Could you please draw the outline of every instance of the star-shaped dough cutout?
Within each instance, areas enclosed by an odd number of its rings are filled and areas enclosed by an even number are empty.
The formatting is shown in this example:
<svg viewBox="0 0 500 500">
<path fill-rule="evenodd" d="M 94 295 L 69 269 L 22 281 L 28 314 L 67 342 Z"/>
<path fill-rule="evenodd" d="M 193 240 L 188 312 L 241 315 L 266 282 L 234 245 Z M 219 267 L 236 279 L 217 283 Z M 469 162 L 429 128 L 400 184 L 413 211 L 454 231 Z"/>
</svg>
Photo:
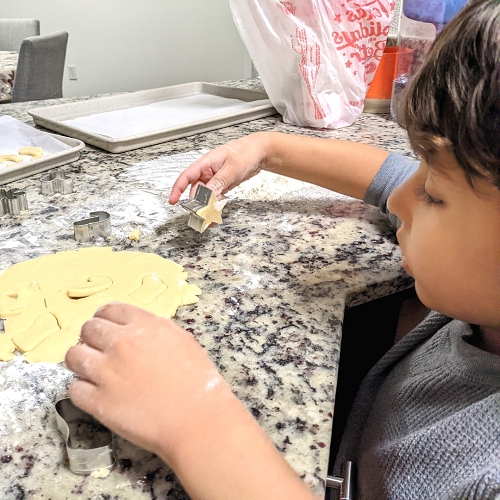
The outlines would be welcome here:
<svg viewBox="0 0 500 500">
<path fill-rule="evenodd" d="M 15 311 L 27 306 L 34 306 L 43 309 L 47 307 L 46 302 L 46 298 L 58 293 L 54 291 L 41 290 L 39 283 L 34 282 L 28 286 L 20 289 L 15 300 L 10 307 L 10 311 Z"/>
<path fill-rule="evenodd" d="M 212 191 L 208 204 L 204 207 L 200 209 L 195 214 L 204 219 L 204 223 L 203 224 L 200 232 L 204 232 L 212 223 L 222 224 L 222 211 L 226 204 L 228 200 L 226 199 L 219 201 Z"/>
</svg>

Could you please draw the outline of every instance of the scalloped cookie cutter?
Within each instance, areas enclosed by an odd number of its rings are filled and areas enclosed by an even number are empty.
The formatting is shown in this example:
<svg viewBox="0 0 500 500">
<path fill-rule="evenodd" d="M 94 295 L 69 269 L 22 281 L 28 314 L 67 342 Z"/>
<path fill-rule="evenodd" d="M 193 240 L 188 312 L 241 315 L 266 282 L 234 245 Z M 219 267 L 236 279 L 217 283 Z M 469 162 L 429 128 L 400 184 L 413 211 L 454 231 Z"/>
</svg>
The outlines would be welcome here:
<svg viewBox="0 0 500 500">
<path fill-rule="evenodd" d="M 64 170 L 59 168 L 55 168 L 57 169 L 50 170 L 47 175 L 44 175 L 41 179 L 41 191 L 42 195 L 51 195 L 55 193 L 65 194 L 69 194 L 73 192 L 73 182 L 72 178 L 68 176 Z"/>
<path fill-rule="evenodd" d="M 111 227 L 110 214 L 102 211 L 90 212 L 90 218 L 75 222 L 73 224 L 75 240 L 79 242 L 87 242 L 98 237 L 106 237 L 111 235 Z"/>
<path fill-rule="evenodd" d="M 68 397 L 55 402 L 55 411 L 58 428 L 64 439 L 65 439 L 70 468 L 73 473 L 80 475 L 88 475 L 95 471 L 105 469 L 109 470 L 115 465 L 115 456 L 113 448 L 113 439 L 111 431 L 98 422 L 90 415 L 76 407 Z M 69 424 L 83 423 L 90 425 L 88 427 L 100 428 L 106 430 L 102 446 L 91 448 L 77 448 L 73 447 Z"/>
<path fill-rule="evenodd" d="M 9 214 L 15 216 L 19 215 L 21 211 L 27 211 L 28 209 L 27 197 L 25 192 L 14 188 L 9 190 L 0 189 L 0 216 L 2 215 Z"/>
</svg>

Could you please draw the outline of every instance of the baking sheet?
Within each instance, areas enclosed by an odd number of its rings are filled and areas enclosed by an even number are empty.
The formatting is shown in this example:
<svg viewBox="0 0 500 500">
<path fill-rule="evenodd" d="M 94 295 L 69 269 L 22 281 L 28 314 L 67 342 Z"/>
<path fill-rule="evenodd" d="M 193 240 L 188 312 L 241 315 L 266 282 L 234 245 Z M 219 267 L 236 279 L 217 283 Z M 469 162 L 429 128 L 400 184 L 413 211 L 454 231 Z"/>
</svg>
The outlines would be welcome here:
<svg viewBox="0 0 500 500">
<path fill-rule="evenodd" d="M 265 104 L 267 100 L 260 100 L 248 102 L 206 94 L 200 94 L 162 101 L 144 106 L 112 111 L 64 121 L 63 123 L 84 131 L 115 139 L 128 137 L 186 125 L 196 121 L 210 119 L 225 114 L 235 113 L 248 110 Z"/>
<path fill-rule="evenodd" d="M 11 161 L 0 163 L 0 185 L 26 177 L 60 166 L 78 159 L 80 150 L 84 148 L 84 143 L 78 140 L 40 131 L 7 115 L 0 117 L 0 154 L 18 154 L 20 147 L 42 147 L 44 153 L 41 158 L 31 159 L 32 157 L 23 155 L 24 161 L 11 166 L 7 166 Z"/>
<path fill-rule="evenodd" d="M 117 95 L 34 109 L 29 111 L 36 124 L 78 139 L 113 153 L 118 153 L 180 138 L 272 115 L 277 113 L 267 96 L 264 92 L 236 88 L 200 82 L 195 82 L 175 86 Z M 151 121 L 155 124 L 148 127 L 147 121 Z M 137 111 L 140 107 L 148 109 Z"/>
</svg>

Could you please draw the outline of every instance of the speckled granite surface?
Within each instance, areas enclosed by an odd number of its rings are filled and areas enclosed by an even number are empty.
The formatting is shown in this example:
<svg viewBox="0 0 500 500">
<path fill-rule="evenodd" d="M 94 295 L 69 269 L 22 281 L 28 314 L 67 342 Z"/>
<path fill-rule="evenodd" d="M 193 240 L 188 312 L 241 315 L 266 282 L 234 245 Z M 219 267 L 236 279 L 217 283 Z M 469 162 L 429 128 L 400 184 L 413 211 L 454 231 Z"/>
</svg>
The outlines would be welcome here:
<svg viewBox="0 0 500 500">
<path fill-rule="evenodd" d="M 187 227 L 185 211 L 167 204 L 169 190 L 150 179 L 149 183 L 131 174 L 139 169 L 136 165 L 169 155 L 219 146 L 230 140 L 256 131 L 271 130 L 320 137 L 354 140 L 410 155 L 404 132 L 385 116 L 362 115 L 353 126 L 334 131 L 304 129 L 284 124 L 275 116 L 143 149 L 115 155 L 88 147 L 83 151 L 80 160 L 65 167 L 74 175 L 75 193 L 65 196 L 42 197 L 39 193 L 39 175 L 12 184 L 27 190 L 31 216 L 0 217 L 0 270 L 20 261 L 58 251 L 79 248 L 72 236 L 71 223 L 94 207 L 110 211 L 115 223 L 111 239 L 96 243 L 120 249 L 153 252 L 182 264 L 189 273 L 189 281 L 203 290 L 199 304 L 179 309 L 175 321 L 192 332 L 208 352 L 239 398 L 245 403 L 292 465 L 318 493 L 323 491 L 327 467 L 343 312 L 346 304 L 353 305 L 406 288 L 411 282 L 399 266 L 400 255 L 391 227 L 377 209 L 313 186 L 270 200 L 252 200 L 234 197 L 227 207 L 224 224 L 199 235 Z M 43 364 L 29 365 L 18 359 L 0 365 L 0 498 L 5 499 L 183 499 L 188 498 L 173 475 L 159 459 L 121 439 L 117 439 L 118 466 L 107 478 L 79 477 L 68 471 L 63 441 L 57 431 L 51 403 L 63 393 L 72 376 L 63 366 Z M 33 103 L 0 105 L 0 115 L 8 114 L 32 125 L 26 112 Z M 127 239 L 128 231 L 136 227 L 144 231 L 138 243 Z M 259 80 L 235 82 L 231 84 L 259 89 Z M 152 177 L 158 175 L 158 169 L 151 169 Z M 35 106 L 55 104 L 49 101 Z"/>
</svg>

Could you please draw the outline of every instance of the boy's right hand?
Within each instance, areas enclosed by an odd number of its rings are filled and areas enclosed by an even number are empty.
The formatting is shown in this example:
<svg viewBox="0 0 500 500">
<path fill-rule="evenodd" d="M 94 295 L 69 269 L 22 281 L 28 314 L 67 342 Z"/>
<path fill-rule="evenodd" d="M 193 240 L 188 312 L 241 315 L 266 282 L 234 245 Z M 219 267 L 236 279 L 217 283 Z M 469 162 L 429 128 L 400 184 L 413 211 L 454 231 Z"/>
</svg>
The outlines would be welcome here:
<svg viewBox="0 0 500 500">
<path fill-rule="evenodd" d="M 206 353 L 192 336 L 172 321 L 127 304 L 111 303 L 98 310 L 93 318 L 83 325 L 80 344 L 73 347 L 66 354 L 66 366 L 81 378 L 74 381 L 69 390 L 70 397 L 77 406 L 96 417 L 102 424 L 139 446 L 160 455 L 166 462 L 171 462 L 179 448 L 189 443 L 196 427 L 203 426 L 203 416 L 210 416 L 214 408 L 222 409 L 235 398 Z"/>
<path fill-rule="evenodd" d="M 174 204 L 178 202 L 182 193 L 191 185 L 190 198 L 194 195 L 197 186 L 200 182 L 213 191 L 216 196 L 226 193 L 244 181 L 258 174 L 265 165 L 270 149 L 269 133 L 256 133 L 238 140 L 232 141 L 220 147 L 209 152 L 189 166 L 178 178 L 174 184 L 170 196 L 169 203 Z"/>
</svg>

